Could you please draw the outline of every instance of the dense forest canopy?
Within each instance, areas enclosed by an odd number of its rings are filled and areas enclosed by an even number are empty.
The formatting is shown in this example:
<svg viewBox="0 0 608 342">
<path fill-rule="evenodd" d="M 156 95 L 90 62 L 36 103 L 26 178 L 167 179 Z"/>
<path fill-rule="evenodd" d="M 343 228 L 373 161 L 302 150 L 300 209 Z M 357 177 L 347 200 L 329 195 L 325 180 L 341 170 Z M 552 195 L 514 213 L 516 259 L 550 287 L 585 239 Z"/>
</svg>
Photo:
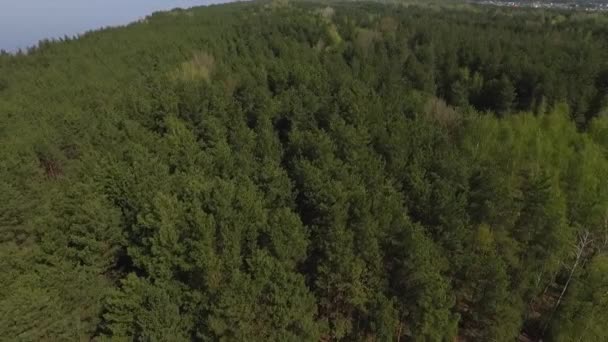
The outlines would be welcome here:
<svg viewBox="0 0 608 342">
<path fill-rule="evenodd" d="M 6 340 L 273 341 L 513 341 L 518 335 L 556 341 L 608 341 L 608 130 L 608 19 L 607 15 L 454 5 L 411 5 L 346 2 L 321 3 L 276 1 L 243 3 L 163 12 L 125 27 L 88 33 L 78 38 L 44 42 L 25 53 L 0 55 L 0 333 Z"/>
</svg>

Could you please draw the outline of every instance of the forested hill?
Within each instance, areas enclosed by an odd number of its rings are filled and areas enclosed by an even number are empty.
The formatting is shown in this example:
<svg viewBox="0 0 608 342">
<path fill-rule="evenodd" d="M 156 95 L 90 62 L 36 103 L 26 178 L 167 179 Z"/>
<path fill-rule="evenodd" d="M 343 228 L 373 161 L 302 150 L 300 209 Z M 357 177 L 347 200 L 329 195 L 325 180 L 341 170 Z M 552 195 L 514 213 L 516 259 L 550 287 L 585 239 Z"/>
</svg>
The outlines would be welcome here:
<svg viewBox="0 0 608 342">
<path fill-rule="evenodd" d="M 608 19 L 605 15 L 449 5 L 404 6 L 363 3 L 276 2 L 241 3 L 159 13 L 129 26 L 89 33 L 79 38 L 41 44 L 27 53 L 0 56 L 0 339 L 8 341 L 121 340 L 160 341 L 512 341 L 519 335 L 547 341 L 608 341 L 608 133 Z"/>
</svg>

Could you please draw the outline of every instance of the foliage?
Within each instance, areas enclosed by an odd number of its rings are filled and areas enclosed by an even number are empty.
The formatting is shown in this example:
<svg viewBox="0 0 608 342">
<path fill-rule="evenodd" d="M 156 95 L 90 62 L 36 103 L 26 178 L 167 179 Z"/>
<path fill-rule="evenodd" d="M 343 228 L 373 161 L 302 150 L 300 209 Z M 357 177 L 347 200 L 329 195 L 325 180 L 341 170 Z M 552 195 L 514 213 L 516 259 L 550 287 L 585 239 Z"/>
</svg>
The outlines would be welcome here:
<svg viewBox="0 0 608 342">
<path fill-rule="evenodd" d="M 138 23 L 41 44 L 25 53 L 0 55 L 0 264 L 0 331 L 10 340 L 193 340 L 314 341 L 321 340 L 508 341 L 523 333 L 561 340 L 605 340 L 606 254 L 608 222 L 608 124 L 605 114 L 608 30 L 598 16 L 464 6 L 289 2 L 277 1 L 232 4 L 158 13 Z M 578 237 L 585 232 L 592 236 L 579 267 L 573 268 Z"/>
</svg>

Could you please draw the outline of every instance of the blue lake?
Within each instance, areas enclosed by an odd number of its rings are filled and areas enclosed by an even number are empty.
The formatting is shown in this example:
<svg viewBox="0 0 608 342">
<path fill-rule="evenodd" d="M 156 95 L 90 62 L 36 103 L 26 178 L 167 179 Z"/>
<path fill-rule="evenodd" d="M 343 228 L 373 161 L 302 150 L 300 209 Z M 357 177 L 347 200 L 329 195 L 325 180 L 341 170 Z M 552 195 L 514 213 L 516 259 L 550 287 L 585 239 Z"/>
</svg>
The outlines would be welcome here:
<svg viewBox="0 0 608 342">
<path fill-rule="evenodd" d="M 94 29 L 110 26 L 123 25 L 142 18 L 156 11 L 167 10 L 178 7 L 183 8 L 227 2 L 231 0 L 0 0 L 0 49 L 13 52 L 20 48 L 25 49 L 38 43 L 41 39 L 62 37 L 66 35 L 71 36 Z"/>
</svg>

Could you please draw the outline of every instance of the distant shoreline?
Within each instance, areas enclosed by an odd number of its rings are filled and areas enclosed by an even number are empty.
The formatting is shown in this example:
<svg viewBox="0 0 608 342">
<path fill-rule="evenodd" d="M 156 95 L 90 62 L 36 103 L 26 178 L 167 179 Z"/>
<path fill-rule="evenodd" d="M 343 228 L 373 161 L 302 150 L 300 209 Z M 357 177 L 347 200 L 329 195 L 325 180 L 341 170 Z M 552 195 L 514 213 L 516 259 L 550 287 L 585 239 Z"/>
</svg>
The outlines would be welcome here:
<svg viewBox="0 0 608 342">
<path fill-rule="evenodd" d="M 469 2 L 477 4 L 498 6 L 505 7 L 512 7 L 531 8 L 565 10 L 575 10 L 586 11 L 603 12 L 608 11 L 608 2 L 596 1 L 526 1 L 518 0 L 514 1 L 500 0 L 469 0 Z"/>
</svg>

